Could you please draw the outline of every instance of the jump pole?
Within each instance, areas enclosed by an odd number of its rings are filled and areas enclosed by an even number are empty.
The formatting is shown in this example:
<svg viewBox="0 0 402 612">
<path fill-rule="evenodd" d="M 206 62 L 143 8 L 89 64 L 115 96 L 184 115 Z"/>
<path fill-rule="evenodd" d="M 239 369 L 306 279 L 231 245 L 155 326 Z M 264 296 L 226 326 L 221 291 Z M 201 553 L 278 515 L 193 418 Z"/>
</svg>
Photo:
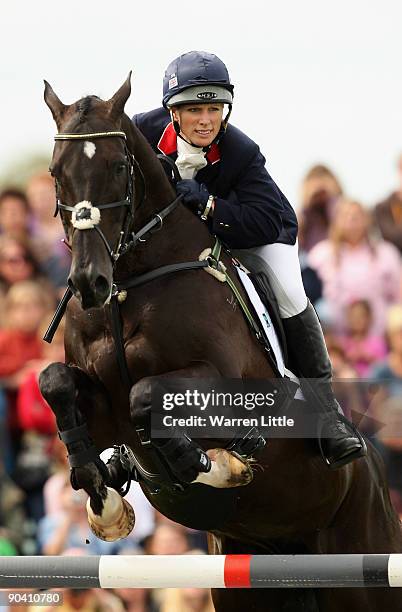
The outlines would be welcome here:
<svg viewBox="0 0 402 612">
<path fill-rule="evenodd" d="M 166 555 L 76 556 L 70 557 L 54 556 L 0 557 L 0 588 L 6 589 L 23 588 L 43 589 L 56 588 L 175 588 L 191 587 L 206 588 L 289 588 L 402 587 L 402 554 L 358 554 L 340 555 Z"/>
</svg>

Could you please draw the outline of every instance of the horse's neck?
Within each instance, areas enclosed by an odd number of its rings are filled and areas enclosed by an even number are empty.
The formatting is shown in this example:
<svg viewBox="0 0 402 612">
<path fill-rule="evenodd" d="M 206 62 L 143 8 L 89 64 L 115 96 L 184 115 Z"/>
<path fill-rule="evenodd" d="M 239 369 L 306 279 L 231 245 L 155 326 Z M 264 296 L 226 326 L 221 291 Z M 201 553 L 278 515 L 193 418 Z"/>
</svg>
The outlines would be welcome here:
<svg viewBox="0 0 402 612">
<path fill-rule="evenodd" d="M 138 210 L 136 224 L 145 222 L 161 209 L 173 201 L 175 197 L 175 192 L 160 162 L 149 144 L 138 128 L 134 126 L 129 117 L 125 115 L 123 121 L 124 130 L 127 134 L 129 147 L 140 167 L 145 181 L 146 196 L 144 201 Z"/>
<path fill-rule="evenodd" d="M 140 269 L 152 267 L 173 261 L 185 261 L 187 256 L 190 260 L 209 245 L 210 237 L 207 227 L 198 220 L 190 211 L 180 205 L 164 219 L 164 230 L 157 233 L 157 249 L 154 248 L 155 242 L 154 240 L 138 245 L 132 259 L 135 269 Z M 145 200 L 136 211 L 135 230 L 137 231 L 157 213 L 175 199 L 176 193 L 154 151 L 140 131 L 132 123 L 125 115 L 122 126 L 127 135 L 129 147 L 140 167 L 145 180 L 146 194 Z"/>
</svg>

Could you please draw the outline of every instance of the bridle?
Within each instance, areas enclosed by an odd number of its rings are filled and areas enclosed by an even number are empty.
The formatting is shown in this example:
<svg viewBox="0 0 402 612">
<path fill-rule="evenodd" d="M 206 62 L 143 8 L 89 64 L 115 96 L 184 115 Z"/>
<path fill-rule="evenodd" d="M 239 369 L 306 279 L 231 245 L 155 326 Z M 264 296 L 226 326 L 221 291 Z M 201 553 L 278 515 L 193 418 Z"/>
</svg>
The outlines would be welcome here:
<svg viewBox="0 0 402 612">
<path fill-rule="evenodd" d="M 138 162 L 127 146 L 127 138 L 125 132 L 119 131 L 111 131 L 81 134 L 61 133 L 55 135 L 54 141 L 78 141 L 109 137 L 124 138 L 125 152 L 129 170 L 125 199 L 116 202 L 100 204 L 89 209 L 110 209 L 122 206 L 127 207 L 127 211 L 118 243 L 114 252 L 110 246 L 105 236 L 95 222 L 90 229 L 95 229 L 105 245 L 114 269 L 117 261 L 121 256 L 133 249 L 140 243 L 146 242 L 149 236 L 162 229 L 165 218 L 178 207 L 182 199 L 181 194 L 164 208 L 157 213 L 140 229 L 136 232 L 130 231 L 134 216 L 135 173 L 134 168 L 138 171 L 142 189 L 136 209 L 140 207 L 146 197 L 146 186 L 144 174 Z M 58 305 L 54 316 L 43 338 L 47 342 L 51 343 L 55 332 L 65 312 L 67 305 L 73 294 L 72 289 L 68 287 Z M 207 263 L 196 261 L 195 265 L 187 264 L 166 266 L 153 271 L 149 280 L 174 271 L 178 269 L 192 269 L 196 267 L 204 267 Z M 61 210 L 66 210 L 77 214 L 76 207 L 65 205 L 59 199 L 60 186 L 58 181 L 55 177 L 56 197 L 56 204 L 54 216 L 56 217 Z M 157 155 L 161 162 L 167 164 L 175 180 L 180 180 L 180 175 L 174 162 L 168 157 L 164 155 Z M 124 371 L 124 377 L 128 379 L 127 366 L 120 346 L 120 369 Z M 112 304 L 118 304 L 119 292 L 119 287 L 113 283 L 112 292 Z M 88 208 L 83 207 L 78 211 L 82 218 L 90 221 L 91 213 L 86 212 Z M 136 286 L 148 280 L 147 274 L 136 278 Z M 65 241 L 66 246 L 71 250 L 71 246 Z M 116 323 L 117 314 L 114 318 Z"/>
<path fill-rule="evenodd" d="M 143 191 L 141 199 L 137 207 L 141 205 L 145 197 L 145 180 L 140 167 L 133 154 L 128 150 L 126 133 L 122 131 L 108 131 L 104 132 L 81 133 L 77 134 L 67 133 L 59 133 L 54 136 L 54 141 L 90 141 L 102 138 L 120 138 L 124 140 L 125 158 L 128 172 L 125 199 L 113 202 L 93 205 L 86 202 L 81 202 L 72 207 L 62 203 L 59 198 L 60 188 L 59 182 L 55 178 L 56 188 L 56 202 L 55 217 L 62 209 L 73 213 L 73 224 L 76 229 L 95 229 L 105 245 L 113 267 L 123 252 L 128 248 L 130 232 L 134 218 L 135 168 L 137 168 L 142 181 Z M 99 210 L 111 209 L 121 207 L 126 208 L 122 229 L 115 249 L 112 248 L 104 234 L 98 225 L 100 218 Z"/>
<path fill-rule="evenodd" d="M 124 139 L 125 155 L 128 167 L 128 176 L 125 199 L 110 203 L 98 204 L 89 208 L 83 205 L 77 210 L 78 205 L 70 206 L 62 203 L 59 198 L 60 186 L 56 177 L 55 181 L 56 193 L 56 206 L 54 216 L 56 217 L 60 210 L 65 210 L 75 213 L 75 219 L 91 222 L 92 210 L 110 209 L 125 206 L 127 210 L 116 249 L 112 249 L 103 233 L 95 221 L 89 229 L 95 229 L 101 238 L 108 252 L 113 268 L 119 258 L 141 242 L 145 242 L 147 236 L 162 228 L 164 220 L 178 205 L 182 198 L 181 194 L 177 197 L 167 206 L 157 213 L 136 233 L 130 231 L 133 225 L 135 210 L 139 209 L 146 197 L 146 187 L 145 178 L 141 168 L 135 157 L 129 150 L 127 144 L 127 137 L 124 131 L 108 131 L 81 134 L 59 133 L 54 136 L 54 141 L 74 141 L 91 140 L 101 138 L 116 137 Z M 157 155 L 161 162 L 168 165 L 176 181 L 180 179 L 180 175 L 173 161 L 165 155 Z M 136 169 L 141 181 L 141 192 L 137 206 L 134 202 L 135 188 L 135 171 Z M 66 243 L 70 250 L 71 246 Z"/>
</svg>

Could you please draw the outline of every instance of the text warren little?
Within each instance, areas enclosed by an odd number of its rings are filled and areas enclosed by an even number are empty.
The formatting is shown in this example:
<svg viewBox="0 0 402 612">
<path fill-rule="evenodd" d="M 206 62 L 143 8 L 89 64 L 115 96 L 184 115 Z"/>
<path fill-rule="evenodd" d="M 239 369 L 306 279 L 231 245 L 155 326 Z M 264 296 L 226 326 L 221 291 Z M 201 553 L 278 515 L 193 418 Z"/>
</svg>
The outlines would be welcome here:
<svg viewBox="0 0 402 612">
<path fill-rule="evenodd" d="M 177 418 L 170 415 L 165 415 L 162 420 L 164 427 L 205 427 L 209 426 L 218 427 L 239 427 L 243 426 L 248 427 L 294 427 L 294 419 L 283 416 L 274 416 L 262 415 L 257 418 L 230 418 L 220 415 L 210 415 L 206 417 L 196 416 L 190 416 L 186 418 Z"/>
</svg>

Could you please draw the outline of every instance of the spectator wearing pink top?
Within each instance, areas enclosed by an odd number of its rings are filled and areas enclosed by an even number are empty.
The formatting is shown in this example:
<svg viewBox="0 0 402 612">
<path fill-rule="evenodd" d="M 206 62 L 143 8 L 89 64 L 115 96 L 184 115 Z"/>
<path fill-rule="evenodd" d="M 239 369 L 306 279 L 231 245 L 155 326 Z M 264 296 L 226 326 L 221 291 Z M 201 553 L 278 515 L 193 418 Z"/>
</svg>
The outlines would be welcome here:
<svg viewBox="0 0 402 612">
<path fill-rule="evenodd" d="M 383 360 L 387 353 L 386 343 L 384 337 L 370 333 L 370 329 L 372 324 L 372 313 L 370 303 L 366 300 L 356 300 L 347 306 L 346 311 L 347 334 L 342 339 L 341 343 L 345 352 L 346 357 L 361 378 L 367 377 L 371 368 L 375 363 Z"/>
<path fill-rule="evenodd" d="M 299 245 L 300 251 L 309 252 L 318 242 L 327 238 L 331 222 L 338 198 L 342 195 L 343 190 L 339 181 L 332 171 L 326 165 L 319 164 L 314 166 L 308 171 L 303 180 L 301 188 L 301 205 L 297 215 L 299 224 Z"/>
<path fill-rule="evenodd" d="M 369 303 L 373 313 L 372 333 L 383 335 L 386 309 L 400 299 L 401 257 L 395 246 L 383 240 L 375 241 L 370 236 L 371 223 L 368 211 L 359 203 L 345 198 L 338 202 L 328 238 L 318 243 L 309 253 L 309 262 L 311 267 L 316 270 L 323 283 L 323 292 L 326 314 L 329 318 L 329 322 L 337 333 L 346 333 L 345 320 L 347 305 L 356 300 L 365 300 Z"/>
</svg>

